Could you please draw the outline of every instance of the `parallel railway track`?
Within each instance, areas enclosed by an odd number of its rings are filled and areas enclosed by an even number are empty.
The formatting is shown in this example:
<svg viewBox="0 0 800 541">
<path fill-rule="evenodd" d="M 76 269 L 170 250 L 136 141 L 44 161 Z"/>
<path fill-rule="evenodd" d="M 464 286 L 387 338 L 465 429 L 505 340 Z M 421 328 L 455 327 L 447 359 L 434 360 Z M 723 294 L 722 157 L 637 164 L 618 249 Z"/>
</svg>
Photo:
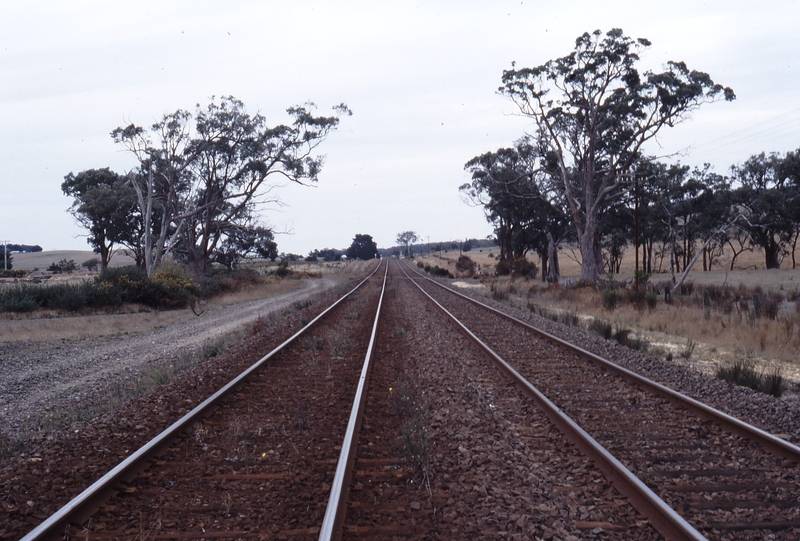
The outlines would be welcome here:
<svg viewBox="0 0 800 541">
<path fill-rule="evenodd" d="M 553 531 L 536 523 L 566 524 L 581 536 L 618 539 L 655 539 L 650 523 L 667 539 L 758 538 L 776 533 L 790 539 L 800 531 L 800 478 L 795 447 L 732 418 L 708 421 L 717 414 L 699 403 L 676 406 L 683 399 L 662 389 L 655 397 L 647 384 L 626 382 L 609 367 L 595 368 L 584 352 L 566 349 L 552 340 L 415 274 L 412 281 L 400 274 L 400 264 L 387 265 L 380 289 L 377 275 L 325 312 L 337 330 L 316 329 L 312 323 L 143 448 L 23 539 L 55 539 L 79 535 L 87 539 L 188 538 L 273 539 L 452 538 L 451 535 L 503 537 L 514 532 Z M 404 336 L 406 328 L 421 336 L 433 332 L 430 322 L 442 317 L 423 309 L 424 300 L 411 281 L 437 301 L 446 311 L 459 315 L 461 329 L 494 351 L 489 355 L 514 367 L 503 370 L 524 378 L 510 389 L 489 366 L 462 357 L 480 356 L 472 345 L 444 346 L 454 339 L 441 334 L 443 347 L 457 349 L 460 354 L 434 349 L 431 361 L 402 349 L 411 347 L 412 337 Z M 584 458 L 553 429 L 537 408 L 524 401 L 535 394 L 539 406 L 550 401 L 575 421 L 554 420 L 570 441 L 577 441 L 571 430 L 585 433 L 599 445 Z M 409 453 L 409 431 L 418 426 L 431 440 L 421 442 L 431 447 Z M 609 486 L 594 465 L 648 518 L 644 519 Z M 771 450 L 741 435 L 764 439 Z M 490 423 L 499 421 L 510 432 L 502 433 Z M 426 311 L 425 322 L 411 312 Z"/>
<path fill-rule="evenodd" d="M 421 286 L 486 344 L 578 424 L 693 527 L 685 532 L 686 538 L 695 538 L 700 532 L 713 538 L 737 536 L 759 539 L 782 531 L 791 539 L 800 532 L 800 453 L 798 447 L 597 357 L 415 273 Z M 649 504 L 636 503 L 637 496 L 625 492 L 644 513 Z M 661 532 L 668 536 L 679 535 L 666 529 Z M 619 476 L 615 468 L 607 474 Z"/>
</svg>

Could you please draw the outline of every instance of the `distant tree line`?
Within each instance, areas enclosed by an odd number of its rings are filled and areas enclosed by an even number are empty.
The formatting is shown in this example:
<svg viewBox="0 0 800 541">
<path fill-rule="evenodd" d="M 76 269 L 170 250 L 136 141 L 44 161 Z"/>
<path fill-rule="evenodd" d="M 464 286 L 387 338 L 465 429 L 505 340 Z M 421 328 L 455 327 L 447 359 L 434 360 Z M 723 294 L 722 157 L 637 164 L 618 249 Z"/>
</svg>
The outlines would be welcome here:
<svg viewBox="0 0 800 541">
<path fill-rule="evenodd" d="M 533 131 L 511 146 L 477 156 L 464 165 L 473 178 L 459 188 L 471 203 L 483 206 L 488 221 L 494 225 L 501 261 L 513 261 L 532 251 L 540 256 L 543 279 L 559 279 L 558 247 L 568 242 L 577 247 L 582 280 L 597 281 L 602 274 L 619 272 L 624 251 L 632 244 L 641 244 L 641 269 L 648 273 L 670 268 L 674 289 L 701 258 L 704 270 L 721 261 L 725 246 L 731 255 L 724 263 L 732 268 L 743 250 L 763 249 L 766 269 L 778 268 L 787 256 L 796 268 L 796 248 L 800 226 L 800 150 L 784 154 L 758 154 L 731 168 L 728 175 L 715 174 L 709 165 L 695 169 L 679 164 L 667 164 L 646 155 L 642 147 L 662 130 L 684 121 L 690 113 L 706 103 L 736 99 L 732 90 L 715 83 L 708 74 L 688 68 L 683 62 L 667 62 L 664 72 L 638 71 L 639 53 L 650 46 L 649 40 L 628 38 L 617 28 L 604 34 L 599 31 L 578 36 L 573 53 L 533 68 L 512 68 L 503 72 L 500 92 L 510 98 L 522 114 L 533 122 Z"/>
<path fill-rule="evenodd" d="M 641 271 L 648 273 L 670 271 L 674 274 L 685 272 L 691 265 L 702 260 L 703 270 L 711 270 L 713 263 L 733 269 L 741 252 L 761 249 L 766 269 L 777 269 L 789 257 L 792 269 L 797 268 L 797 246 L 800 235 L 800 153 L 799 149 L 782 155 L 777 153 L 753 155 L 742 164 L 731 166 L 728 176 L 714 173 L 709 165 L 696 168 L 641 157 L 633 163 L 622 188 L 604 201 L 598 210 L 597 239 L 604 273 L 618 274 L 625 251 L 636 242 L 637 212 Z M 567 242 L 576 242 L 576 231 L 561 185 L 536 172 L 543 164 L 529 138 L 523 138 L 512 147 L 484 154 L 469 161 L 465 167 L 472 173 L 472 182 L 461 186 L 461 191 L 474 203 L 484 206 L 487 219 L 494 226 L 502 260 L 513 260 L 534 251 L 540 258 L 544 278 L 557 279 L 558 247 Z M 722 259 L 727 248 L 728 260 Z"/>
<path fill-rule="evenodd" d="M 625 208 L 632 176 L 644 160 L 642 148 L 663 129 L 680 123 L 699 107 L 710 102 L 736 99 L 733 91 L 714 82 L 708 74 L 690 69 L 682 62 L 667 62 L 663 72 L 639 71 L 640 53 L 652 45 L 646 38 L 631 39 L 618 28 L 604 33 L 598 30 L 578 36 L 572 53 L 531 68 L 513 66 L 503 72 L 499 91 L 510 99 L 533 125 L 529 136 L 519 141 L 514 147 L 486 153 L 469 161 L 465 166 L 473 174 L 473 183 L 460 187 L 474 203 L 485 205 L 488 220 L 495 224 L 503 259 L 512 258 L 533 248 L 543 257 L 542 271 L 553 279 L 558 276 L 557 246 L 566 240 L 574 242 L 580 252 L 581 280 L 596 281 L 617 259 L 613 255 L 622 242 L 624 233 L 611 225 Z"/>
<path fill-rule="evenodd" d="M 33 245 L 15 244 L 10 243 L 6 245 L 0 245 L 0 254 L 4 253 L 4 250 L 8 249 L 8 253 L 31 253 L 40 252 L 43 250 L 41 246 L 37 245 Z"/>
<path fill-rule="evenodd" d="M 334 107 L 334 116 L 314 116 L 314 104 L 288 108 L 291 124 L 270 126 L 262 115 L 247 113 L 241 101 L 229 96 L 213 100 L 204 108 L 198 105 L 193 115 L 182 109 L 166 115 L 148 128 L 132 124 L 115 129 L 111 134 L 115 142 L 136 158 L 138 166 L 125 174 L 119 174 L 107 168 L 86 170 L 77 174 L 69 173 L 62 184 L 62 191 L 75 199 L 70 211 L 88 232 L 86 239 L 100 257 L 101 270 L 105 271 L 116 247 L 124 247 L 148 276 L 153 276 L 167 255 L 185 264 L 196 278 L 202 276 L 210 264 L 217 263 L 233 269 L 242 258 L 253 255 L 274 260 L 278 254 L 272 229 L 258 223 L 258 209 L 266 204 L 279 202 L 273 191 L 288 181 L 303 185 L 317 181 L 324 157 L 317 154 L 317 148 L 338 124 L 340 115 L 351 113 L 344 104 Z"/>
</svg>

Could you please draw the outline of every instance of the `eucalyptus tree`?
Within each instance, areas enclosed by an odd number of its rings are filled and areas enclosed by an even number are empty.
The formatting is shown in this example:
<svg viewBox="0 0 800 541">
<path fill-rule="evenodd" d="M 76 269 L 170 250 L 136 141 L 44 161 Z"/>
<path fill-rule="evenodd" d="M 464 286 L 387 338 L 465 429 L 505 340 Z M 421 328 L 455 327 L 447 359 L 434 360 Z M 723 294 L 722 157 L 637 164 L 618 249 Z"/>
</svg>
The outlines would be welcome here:
<svg viewBox="0 0 800 541">
<path fill-rule="evenodd" d="M 494 152 L 487 152 L 468 161 L 465 167 L 472 175 L 472 182 L 464 184 L 459 188 L 471 204 L 483 206 L 487 220 L 495 226 L 495 231 L 500 249 L 500 259 L 508 261 L 522 257 L 530 250 L 536 250 L 542 261 L 543 277 L 555 282 L 559 279 L 558 247 L 569 231 L 569 218 L 565 211 L 563 192 L 558 184 L 552 183 L 552 176 L 547 173 L 548 161 L 546 156 L 541 155 L 540 148 L 530 137 L 523 137 L 511 148 L 501 148 Z"/>
<path fill-rule="evenodd" d="M 735 201 L 741 210 L 745 218 L 743 227 L 747 230 L 752 243 L 764 250 L 766 269 L 779 269 L 783 257 L 790 252 L 789 247 L 796 235 L 798 214 L 797 207 L 800 202 L 798 197 L 796 178 L 793 174 L 790 165 L 794 157 L 793 153 L 784 164 L 784 158 L 775 153 L 768 154 L 762 153 L 751 157 L 742 164 L 731 167 L 733 177 L 740 186 L 734 192 Z"/>
<path fill-rule="evenodd" d="M 115 245 L 123 245 L 135 248 L 139 244 L 140 226 L 140 217 L 137 208 L 134 190 L 129 186 L 126 178 L 107 168 L 85 170 L 77 174 L 70 173 L 65 176 L 61 187 L 63 194 L 75 198 L 69 210 L 81 226 L 88 230 L 87 241 L 100 257 L 101 272 L 105 272 L 111 259 Z"/>
<path fill-rule="evenodd" d="M 411 250 L 413 245 L 419 238 L 415 231 L 405 231 L 404 232 L 398 233 L 396 239 L 398 246 L 402 246 L 406 257 L 410 259 L 412 255 Z"/>
<path fill-rule="evenodd" d="M 199 104 L 194 115 L 182 109 L 167 115 L 147 129 L 132 124 L 112 131 L 114 141 L 135 155 L 140 166 L 129 175 L 145 225 L 145 265 L 149 276 L 153 274 L 164 255 L 177 249 L 196 274 L 202 274 L 227 232 L 250 224 L 257 208 L 266 204 L 279 202 L 274 190 L 288 183 L 306 185 L 317 181 L 325 157 L 317 154 L 318 147 L 338 125 L 340 115 L 351 113 L 344 103 L 335 107 L 333 116 L 314 116 L 312 103 L 286 109 L 292 123 L 270 126 L 261 114 L 249 114 L 240 100 L 228 95 L 218 100 L 214 98 L 204 109 Z"/>
<path fill-rule="evenodd" d="M 534 121 L 539 141 L 552 153 L 556 167 L 552 174 L 561 182 L 582 257 L 581 279 L 595 281 L 601 277 L 602 260 L 597 232 L 599 214 L 606 199 L 622 188 L 625 173 L 631 168 L 647 142 L 655 138 L 661 129 L 680 123 L 702 104 L 722 99 L 731 100 L 735 98 L 733 91 L 715 83 L 708 74 L 691 70 L 682 62 L 668 62 L 664 72 L 638 71 L 639 53 L 652 45 L 645 39 L 632 40 L 617 28 L 605 34 L 599 31 L 585 33 L 576 40 L 574 52 L 536 67 L 517 69 L 515 64 L 503 73 L 500 92 L 506 95 L 518 106 L 521 113 Z"/>
</svg>

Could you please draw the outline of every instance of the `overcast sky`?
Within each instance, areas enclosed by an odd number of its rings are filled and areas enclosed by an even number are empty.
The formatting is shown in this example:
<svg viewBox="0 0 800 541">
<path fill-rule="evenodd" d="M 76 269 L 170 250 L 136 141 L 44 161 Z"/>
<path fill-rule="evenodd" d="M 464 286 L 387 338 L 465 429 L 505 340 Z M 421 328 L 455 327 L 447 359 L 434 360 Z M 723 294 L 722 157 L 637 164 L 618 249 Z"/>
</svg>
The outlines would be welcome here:
<svg viewBox="0 0 800 541">
<path fill-rule="evenodd" d="M 356 232 L 371 234 L 382 248 L 394 245 L 397 233 L 411 229 L 430 241 L 490 235 L 491 229 L 480 210 L 464 203 L 457 187 L 470 180 L 463 166 L 471 157 L 511 144 L 532 127 L 509 100 L 497 94 L 503 69 L 534 66 L 570 53 L 580 33 L 621 27 L 627 36 L 648 38 L 653 44 L 642 57 L 642 67 L 660 70 L 668 60 L 681 60 L 735 91 L 738 100 L 705 105 L 683 124 L 663 132 L 651 153 L 685 152 L 679 160 L 692 166 L 710 162 L 719 173 L 759 152 L 784 152 L 800 148 L 800 40 L 797 36 L 798 1 L 553 1 L 325 2 L 317 1 L 145 2 L 84 1 L 18 2 L 3 0 L 0 15 L 0 154 L 1 161 L 0 240 L 58 249 L 88 249 L 83 233 L 66 210 L 72 202 L 59 189 L 66 173 L 107 166 L 123 174 L 136 164 L 114 144 L 108 133 L 131 122 L 147 126 L 168 112 L 207 104 L 210 96 L 234 95 L 273 124 L 288 122 L 285 108 L 313 100 L 323 115 L 342 101 L 354 111 L 320 147 L 327 160 L 316 187 L 288 186 L 280 192 L 284 207 L 263 210 L 263 223 L 292 233 L 277 236 L 279 251 L 305 254 L 317 247 L 347 248 Z"/>
</svg>

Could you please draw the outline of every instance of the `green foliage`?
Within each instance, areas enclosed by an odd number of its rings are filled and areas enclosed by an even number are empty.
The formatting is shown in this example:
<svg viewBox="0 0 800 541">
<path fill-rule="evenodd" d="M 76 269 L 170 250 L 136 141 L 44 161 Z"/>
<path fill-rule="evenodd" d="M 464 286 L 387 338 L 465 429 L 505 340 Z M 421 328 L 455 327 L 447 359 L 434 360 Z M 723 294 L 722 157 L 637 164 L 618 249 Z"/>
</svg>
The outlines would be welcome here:
<svg viewBox="0 0 800 541">
<path fill-rule="evenodd" d="M 32 312 L 40 307 L 40 303 L 35 294 L 35 287 L 24 284 L 22 285 L 14 286 L 0 290 L 0 311 L 7 312 L 15 312 L 19 313 Z"/>
<path fill-rule="evenodd" d="M 521 257 L 514 260 L 511 265 L 514 276 L 522 277 L 526 279 L 535 278 L 538 272 L 538 267 L 534 262 L 530 261 L 523 257 Z"/>
<path fill-rule="evenodd" d="M 757 390 L 761 387 L 761 373 L 757 370 L 754 359 L 749 358 L 739 359 L 725 366 L 720 367 L 717 371 L 717 377 L 733 384 Z"/>
<path fill-rule="evenodd" d="M 274 273 L 277 276 L 282 278 L 289 275 L 293 272 L 289 267 L 289 263 L 288 259 L 282 259 L 279 263 Z"/>
<path fill-rule="evenodd" d="M 149 298 L 144 299 L 144 303 L 158 308 L 181 308 L 187 306 L 199 293 L 199 288 L 189 275 L 180 267 L 176 265 L 162 265 L 149 282 Z"/>
<path fill-rule="evenodd" d="M 457 271 L 463 274 L 470 276 L 474 274 L 476 266 L 475 262 L 467 256 L 461 255 L 458 259 L 455 266 Z"/>
<path fill-rule="evenodd" d="M 152 279 L 148 279 L 144 271 L 134 266 L 109 269 L 101 276 L 93 280 L 85 280 L 79 283 L 65 284 L 30 285 L 24 284 L 3 289 L 0 293 L 0 311 L 9 312 L 30 312 L 40 308 L 68 312 L 77 312 L 85 309 L 98 308 L 117 308 L 125 304 L 141 304 L 154 308 L 181 308 L 187 306 L 194 297 L 199 294 L 199 288 L 180 267 L 170 265 L 160 270 Z"/>
<path fill-rule="evenodd" d="M 616 290 L 612 289 L 604 289 L 602 295 L 602 304 L 605 309 L 612 311 L 617 307 L 619 303 L 623 296 Z"/>
<path fill-rule="evenodd" d="M 506 276 L 511 274 L 512 270 L 512 266 L 504 259 L 500 259 L 497 263 L 495 267 L 495 274 L 498 276 Z"/>
<path fill-rule="evenodd" d="M 747 357 L 717 368 L 717 378 L 718 378 L 733 384 L 750 388 L 776 397 L 780 397 L 785 389 L 786 384 L 779 367 L 766 374 L 757 368 L 755 361 L 751 357 Z"/>
<path fill-rule="evenodd" d="M 98 258 L 90 258 L 82 263 L 81 266 L 87 269 L 88 271 L 93 272 L 97 270 L 100 265 L 100 262 Z"/>
<path fill-rule="evenodd" d="M 58 263 L 52 262 L 47 269 L 48 271 L 58 273 L 65 272 L 70 273 L 77 269 L 78 267 L 74 260 L 61 259 Z"/>
<path fill-rule="evenodd" d="M 370 260 L 376 257 L 378 254 L 377 244 L 373 240 L 370 234 L 356 234 L 351 244 L 346 253 L 348 259 Z"/>
<path fill-rule="evenodd" d="M 442 268 L 437 265 L 431 266 L 426 264 L 424 268 L 427 273 L 428 273 L 434 276 L 439 277 L 450 278 L 454 278 L 453 274 L 449 272 L 446 268 Z"/>
<path fill-rule="evenodd" d="M 611 339 L 613 335 L 613 326 L 610 322 L 600 319 L 596 318 L 591 321 L 589 325 L 589 329 L 596 334 L 607 340 Z"/>
</svg>

